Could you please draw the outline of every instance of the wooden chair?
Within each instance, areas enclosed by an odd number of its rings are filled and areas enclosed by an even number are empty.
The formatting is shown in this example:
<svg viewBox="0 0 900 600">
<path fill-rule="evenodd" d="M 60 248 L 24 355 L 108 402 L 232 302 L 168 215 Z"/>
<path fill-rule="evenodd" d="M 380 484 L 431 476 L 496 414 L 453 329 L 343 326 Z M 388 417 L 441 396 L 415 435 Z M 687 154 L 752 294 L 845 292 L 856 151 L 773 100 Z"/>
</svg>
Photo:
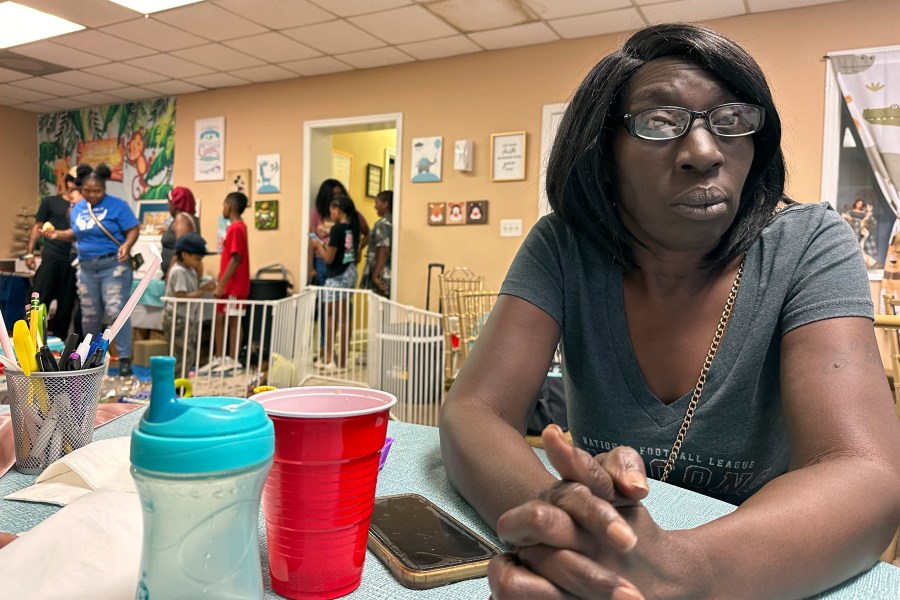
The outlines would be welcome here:
<svg viewBox="0 0 900 600">
<path fill-rule="evenodd" d="M 472 346 L 477 339 L 491 311 L 498 296 L 498 292 L 481 290 L 479 291 L 461 291 L 457 293 L 457 301 L 460 312 L 460 339 L 459 343 L 460 355 L 460 366 L 465 361 Z"/>
<path fill-rule="evenodd" d="M 894 388 L 894 398 L 897 415 L 900 419 L 900 314 L 875 314 L 875 327 L 886 331 L 888 340 Z M 898 541 L 900 541 L 900 530 L 895 535 L 891 543 L 881 556 L 882 561 L 893 563 L 898 557 Z M 900 300 L 884 297 L 885 305 L 892 313 L 896 313 L 897 308 L 900 304 Z"/>
<path fill-rule="evenodd" d="M 444 384 L 445 390 L 449 389 L 461 365 L 460 338 L 460 313 L 457 301 L 457 293 L 461 291 L 473 291 L 484 290 L 484 277 L 476 274 L 466 267 L 456 267 L 448 270 L 440 275 L 439 280 L 441 303 L 442 327 L 445 340 L 445 374 Z"/>
</svg>

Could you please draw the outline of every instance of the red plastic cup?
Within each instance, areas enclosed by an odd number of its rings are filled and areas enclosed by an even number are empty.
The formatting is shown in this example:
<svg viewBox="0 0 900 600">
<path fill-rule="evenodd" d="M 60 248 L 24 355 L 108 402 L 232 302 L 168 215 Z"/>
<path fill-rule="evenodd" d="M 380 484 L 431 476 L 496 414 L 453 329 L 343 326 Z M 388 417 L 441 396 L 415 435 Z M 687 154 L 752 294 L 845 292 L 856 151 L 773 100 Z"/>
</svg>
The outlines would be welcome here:
<svg viewBox="0 0 900 600">
<path fill-rule="evenodd" d="M 272 590 L 290 599 L 336 598 L 350 593 L 360 585 L 381 453 L 385 443 L 389 410 L 397 401 L 393 395 L 377 390 L 337 387 L 302 387 L 263 392 L 252 397 L 263 405 L 275 426 L 275 451 L 273 464 L 263 491 L 262 503 L 266 524 Z"/>
</svg>

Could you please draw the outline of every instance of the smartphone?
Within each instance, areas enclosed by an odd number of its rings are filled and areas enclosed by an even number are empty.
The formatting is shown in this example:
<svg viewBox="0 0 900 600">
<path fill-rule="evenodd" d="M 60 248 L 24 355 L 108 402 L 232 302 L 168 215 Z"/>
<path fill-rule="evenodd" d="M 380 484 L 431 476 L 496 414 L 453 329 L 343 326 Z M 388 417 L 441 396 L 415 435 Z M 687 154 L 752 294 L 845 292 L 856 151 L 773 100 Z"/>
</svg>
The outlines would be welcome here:
<svg viewBox="0 0 900 600">
<path fill-rule="evenodd" d="M 308 235 L 311 240 L 317 240 L 318 238 L 317 234 L 313 232 L 309 232 Z"/>
<path fill-rule="evenodd" d="M 424 497 L 416 493 L 376 498 L 369 532 L 368 547 L 388 568 L 395 578 L 406 587 L 414 589 L 428 589 L 464 580 L 486 576 L 488 561 L 500 552 L 497 548 Z"/>
</svg>

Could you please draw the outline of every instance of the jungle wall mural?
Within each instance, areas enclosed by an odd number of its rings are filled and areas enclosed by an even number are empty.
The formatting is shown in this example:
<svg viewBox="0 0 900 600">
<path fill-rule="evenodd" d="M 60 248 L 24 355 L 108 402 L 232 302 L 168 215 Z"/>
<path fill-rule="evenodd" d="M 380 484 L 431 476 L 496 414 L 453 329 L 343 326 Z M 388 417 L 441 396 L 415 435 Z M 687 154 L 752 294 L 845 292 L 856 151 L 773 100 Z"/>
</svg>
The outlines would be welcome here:
<svg viewBox="0 0 900 600">
<path fill-rule="evenodd" d="M 42 197 L 65 192 L 64 177 L 71 167 L 81 163 L 97 164 L 104 161 L 111 168 L 113 175 L 107 186 L 107 193 L 123 198 L 138 214 L 137 205 L 142 200 L 166 200 L 171 187 L 174 159 L 176 98 L 161 98 L 154 100 L 43 114 L 39 117 L 38 128 L 40 161 L 39 180 Z"/>
</svg>

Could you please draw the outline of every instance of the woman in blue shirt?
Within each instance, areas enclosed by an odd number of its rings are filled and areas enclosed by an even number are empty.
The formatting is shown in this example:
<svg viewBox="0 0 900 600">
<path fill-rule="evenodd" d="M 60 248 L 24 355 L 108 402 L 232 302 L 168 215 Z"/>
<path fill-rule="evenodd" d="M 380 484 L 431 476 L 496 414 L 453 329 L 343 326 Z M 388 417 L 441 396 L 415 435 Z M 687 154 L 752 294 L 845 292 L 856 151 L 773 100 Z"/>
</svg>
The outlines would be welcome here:
<svg viewBox="0 0 900 600">
<path fill-rule="evenodd" d="M 72 230 L 65 232 L 57 232 L 58 237 L 76 241 L 79 264 L 77 280 L 82 313 L 83 332 L 99 336 L 102 332 L 104 319 L 111 324 L 122 310 L 131 292 L 133 272 L 129 258 L 131 250 L 138 237 L 138 221 L 126 201 L 106 194 L 106 182 L 112 174 L 109 167 L 102 163 L 79 179 L 83 197 L 72 209 L 71 216 Z M 132 329 L 130 318 L 117 334 L 116 341 L 121 376 L 131 376 Z"/>
</svg>

